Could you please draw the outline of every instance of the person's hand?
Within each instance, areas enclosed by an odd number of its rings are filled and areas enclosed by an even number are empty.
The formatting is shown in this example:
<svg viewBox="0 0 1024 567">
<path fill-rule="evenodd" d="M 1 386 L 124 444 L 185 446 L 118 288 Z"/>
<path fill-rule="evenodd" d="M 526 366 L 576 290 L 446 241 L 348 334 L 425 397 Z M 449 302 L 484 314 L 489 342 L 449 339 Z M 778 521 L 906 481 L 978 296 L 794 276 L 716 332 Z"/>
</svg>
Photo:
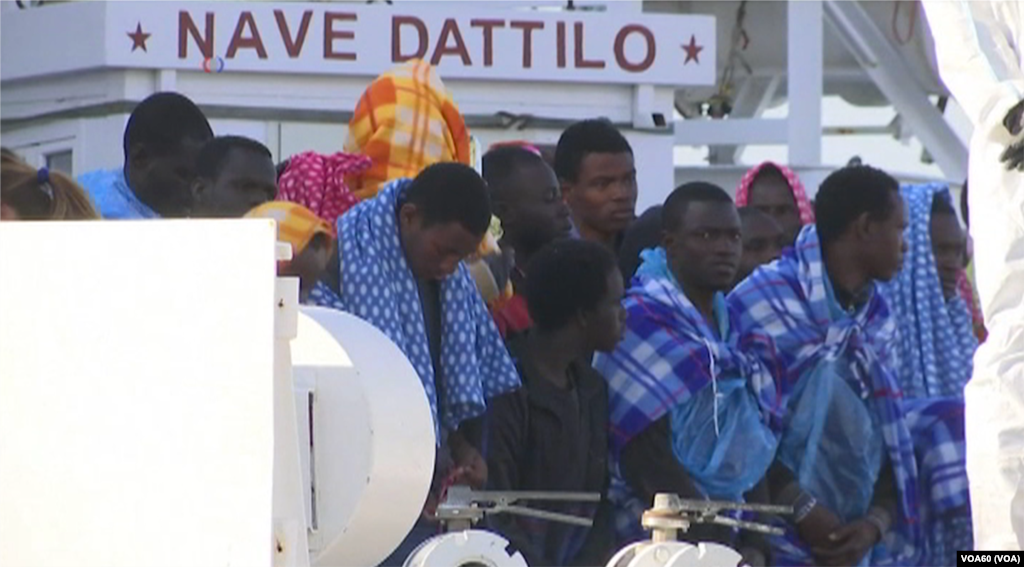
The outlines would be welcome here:
<svg viewBox="0 0 1024 567">
<path fill-rule="evenodd" d="M 427 498 L 421 511 L 421 519 L 423 520 L 432 522 L 436 520 L 435 516 L 439 501 L 439 497 L 433 492 L 428 492 Z"/>
<path fill-rule="evenodd" d="M 797 532 L 803 542 L 812 547 L 828 547 L 832 545 L 831 535 L 842 527 L 842 521 L 828 508 L 820 504 L 816 504 L 804 519 L 796 525 Z"/>
<path fill-rule="evenodd" d="M 433 520 L 437 507 L 448 488 L 455 485 L 467 485 L 476 490 L 485 488 L 487 480 L 487 467 L 486 462 L 477 450 L 457 433 L 449 437 L 451 444 L 444 450 L 438 451 L 438 458 L 435 464 L 435 479 L 429 492 L 422 513 L 424 519 Z"/>
<path fill-rule="evenodd" d="M 455 463 L 455 468 L 452 474 L 451 485 L 467 485 L 474 489 L 483 489 L 486 485 L 488 473 L 486 462 L 478 451 L 471 445 L 467 443 L 457 448 L 457 451 L 453 446 L 453 456 Z"/>
<path fill-rule="evenodd" d="M 881 538 L 881 533 L 876 525 L 862 518 L 844 526 L 830 535 L 829 539 L 832 545 L 825 547 L 814 547 L 811 552 L 826 565 L 840 567 L 856 566 L 866 554 Z"/>
</svg>

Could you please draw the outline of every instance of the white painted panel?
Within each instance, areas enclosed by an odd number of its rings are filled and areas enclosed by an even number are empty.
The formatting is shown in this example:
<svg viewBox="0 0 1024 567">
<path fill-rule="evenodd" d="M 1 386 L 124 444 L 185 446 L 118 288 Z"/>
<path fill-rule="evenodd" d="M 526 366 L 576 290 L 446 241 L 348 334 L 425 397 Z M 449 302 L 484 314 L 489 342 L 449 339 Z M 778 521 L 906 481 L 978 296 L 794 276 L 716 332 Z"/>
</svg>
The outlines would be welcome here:
<svg viewBox="0 0 1024 567">
<path fill-rule="evenodd" d="M 672 135 L 658 134 L 630 131 L 623 131 L 633 150 L 637 175 L 638 195 L 637 210 L 638 214 L 650 206 L 663 203 L 674 188 L 673 146 L 674 140 Z"/>
<path fill-rule="evenodd" d="M 271 561 L 271 519 L 273 454 L 274 228 L 271 222 L 243 221 L 195 221 L 0 223 L 0 448 L 0 548 L 5 566 L 116 566 L 269 565 Z"/>
<path fill-rule="evenodd" d="M 81 120 L 81 135 L 76 145 L 75 166 L 76 176 L 97 169 L 109 169 L 123 167 L 124 161 L 123 138 L 129 115 L 125 113 Z"/>
<path fill-rule="evenodd" d="M 221 119 L 210 119 L 209 122 L 214 133 L 217 136 L 233 135 L 247 137 L 263 144 L 267 144 L 267 123 L 263 121 L 255 120 Z"/>
<path fill-rule="evenodd" d="M 281 160 L 305 151 L 314 151 L 325 154 L 342 151 L 348 131 L 348 123 L 281 122 L 280 127 L 279 147 Z"/>
</svg>

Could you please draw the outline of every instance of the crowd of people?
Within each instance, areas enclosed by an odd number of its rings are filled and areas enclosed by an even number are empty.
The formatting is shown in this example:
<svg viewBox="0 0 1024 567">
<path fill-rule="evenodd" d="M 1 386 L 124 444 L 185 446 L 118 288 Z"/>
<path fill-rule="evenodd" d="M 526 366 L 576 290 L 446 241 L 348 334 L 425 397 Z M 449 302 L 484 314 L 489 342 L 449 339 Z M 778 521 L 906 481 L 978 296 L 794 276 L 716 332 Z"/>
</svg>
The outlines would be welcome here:
<svg viewBox="0 0 1024 567">
<path fill-rule="evenodd" d="M 137 105 L 124 129 L 124 166 L 72 178 L 32 167 L 4 149 L 0 209 L 3 220 L 52 220 L 262 217 L 277 220 L 279 240 L 292 244 L 294 259 L 279 266 L 280 275 L 299 277 L 302 303 L 350 312 L 376 326 L 401 348 L 420 378 L 434 418 L 438 455 L 434 481 L 422 518 L 385 565 L 400 565 L 416 546 L 438 530 L 430 515 L 446 488 L 456 483 L 497 490 L 598 492 L 601 503 L 550 504 L 551 509 L 593 519 L 590 529 L 513 516 L 491 518 L 488 527 L 504 535 L 531 565 L 603 565 L 617 548 L 645 537 L 639 518 L 658 492 L 687 498 L 791 505 L 794 515 L 761 519 L 785 530 L 782 537 L 696 524 L 683 538 L 724 543 L 738 550 L 748 565 L 951 565 L 956 549 L 971 549 L 970 509 L 964 464 L 963 389 L 971 374 L 971 357 L 983 335 L 967 278 L 968 241 L 945 185 L 904 186 L 883 171 L 862 164 L 836 170 L 810 200 L 797 174 L 782 164 L 762 163 L 745 175 L 733 196 L 712 183 L 691 182 L 674 189 L 664 203 L 637 216 L 636 168 L 630 143 L 610 122 L 598 118 L 579 122 L 564 130 L 552 157 L 526 142 L 495 145 L 474 165 L 469 134 L 453 98 L 429 64 L 414 60 L 375 79 L 357 104 L 344 151 L 329 156 L 306 151 L 276 165 L 268 148 L 249 138 L 215 135 L 201 110 L 181 93 L 157 93 Z"/>
</svg>

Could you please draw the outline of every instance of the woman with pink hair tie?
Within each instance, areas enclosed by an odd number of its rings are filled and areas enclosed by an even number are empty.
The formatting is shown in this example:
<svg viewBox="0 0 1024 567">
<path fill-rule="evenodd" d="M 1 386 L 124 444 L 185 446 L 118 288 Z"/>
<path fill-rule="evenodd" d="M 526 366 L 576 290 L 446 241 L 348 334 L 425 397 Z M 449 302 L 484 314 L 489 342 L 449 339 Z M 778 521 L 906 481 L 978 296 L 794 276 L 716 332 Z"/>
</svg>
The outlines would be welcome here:
<svg viewBox="0 0 1024 567">
<path fill-rule="evenodd" d="M 800 180 L 796 173 L 788 167 L 770 161 L 766 161 L 748 171 L 741 180 L 737 188 L 735 200 L 738 207 L 750 206 L 772 216 L 782 228 L 787 245 L 791 245 L 804 225 L 813 224 L 815 219 L 812 205 Z"/>
</svg>

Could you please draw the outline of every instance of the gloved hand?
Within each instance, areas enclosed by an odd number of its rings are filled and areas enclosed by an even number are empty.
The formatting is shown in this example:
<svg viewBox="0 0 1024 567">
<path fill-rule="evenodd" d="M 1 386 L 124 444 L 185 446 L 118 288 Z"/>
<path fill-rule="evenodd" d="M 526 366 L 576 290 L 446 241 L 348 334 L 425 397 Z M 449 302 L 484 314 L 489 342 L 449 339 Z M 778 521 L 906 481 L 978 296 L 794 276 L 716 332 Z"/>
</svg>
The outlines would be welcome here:
<svg viewBox="0 0 1024 567">
<path fill-rule="evenodd" d="M 1024 137 L 1010 144 L 1002 154 L 1000 159 L 1008 171 L 1016 170 L 1024 172 Z"/>
<path fill-rule="evenodd" d="M 1024 172 L 1024 137 L 1021 136 L 1021 132 L 1024 131 L 1024 101 L 1021 101 L 1010 110 L 1004 118 L 1003 124 L 1009 133 L 1016 138 L 1004 151 L 1000 157 L 1001 162 L 1003 163 L 1008 171 L 1016 170 Z"/>
</svg>

